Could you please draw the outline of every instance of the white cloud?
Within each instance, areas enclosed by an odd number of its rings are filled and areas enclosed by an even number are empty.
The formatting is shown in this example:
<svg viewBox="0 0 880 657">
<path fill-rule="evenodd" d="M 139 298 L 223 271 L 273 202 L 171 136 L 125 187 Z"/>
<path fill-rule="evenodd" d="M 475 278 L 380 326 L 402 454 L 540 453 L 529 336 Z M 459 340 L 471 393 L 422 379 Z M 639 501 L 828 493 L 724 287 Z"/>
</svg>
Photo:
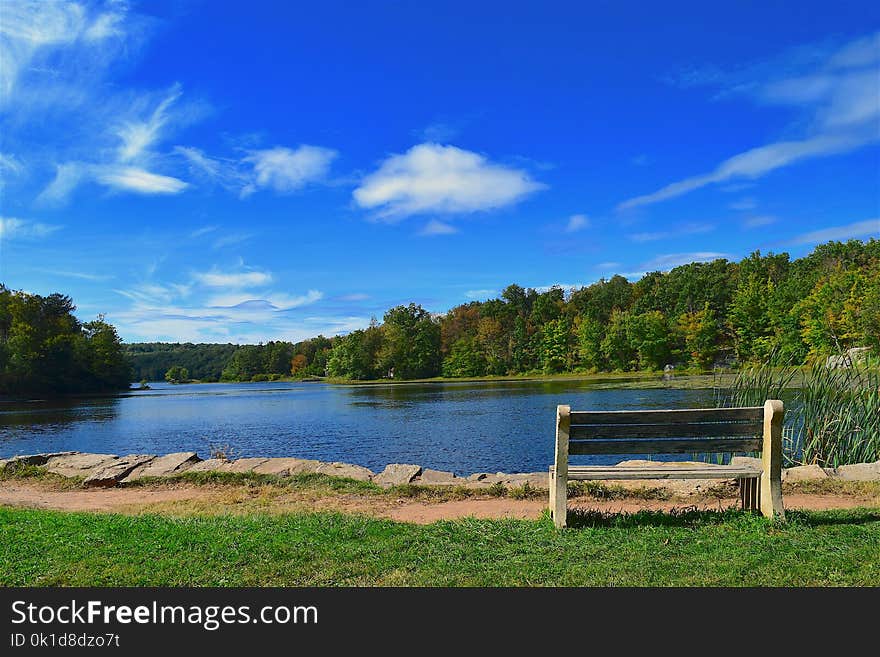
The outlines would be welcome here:
<svg viewBox="0 0 880 657">
<path fill-rule="evenodd" d="M 721 258 L 729 258 L 729 254 L 714 252 L 689 252 L 685 253 L 666 254 L 657 256 L 651 260 L 639 266 L 638 269 L 645 271 L 666 271 L 681 265 L 697 262 L 706 262 Z"/>
<path fill-rule="evenodd" d="M 337 297 L 336 300 L 346 302 L 351 302 L 364 301 L 370 299 L 370 295 L 362 293 L 352 293 Z"/>
<path fill-rule="evenodd" d="M 102 275 L 83 272 L 78 272 L 58 270 L 37 268 L 35 271 L 52 275 L 91 281 L 107 281 L 115 278 L 111 275 Z"/>
<path fill-rule="evenodd" d="M 38 239 L 43 238 L 61 229 L 62 226 L 29 221 L 17 218 L 9 217 L 0 217 L 0 239 L 8 240 L 17 239 Z"/>
<path fill-rule="evenodd" d="M 873 238 L 880 239 L 880 219 L 875 218 L 842 226 L 836 226 L 809 232 L 797 236 L 791 240 L 791 244 L 816 244 L 834 240 L 845 240 L 857 238 Z"/>
<path fill-rule="evenodd" d="M 173 177 L 156 174 L 134 167 L 126 167 L 124 168 L 109 168 L 95 176 L 98 182 L 111 187 L 143 194 L 178 194 L 188 187 L 188 183 Z"/>
<path fill-rule="evenodd" d="M 54 178 L 37 197 L 36 201 L 38 205 L 57 205 L 63 202 L 82 180 L 90 175 L 90 166 L 77 162 L 70 162 L 56 165 L 56 173 Z"/>
<path fill-rule="evenodd" d="M 208 156 L 198 148 L 176 145 L 173 150 L 184 157 L 195 171 L 207 175 L 211 178 L 220 176 L 223 168 L 222 163 Z"/>
<path fill-rule="evenodd" d="M 332 335 L 354 328 L 362 328 L 368 325 L 369 318 L 296 318 L 289 311 L 315 303 L 324 296 L 320 291 L 312 290 L 298 296 L 279 294 L 263 294 L 232 293 L 211 297 L 203 302 L 184 305 L 175 299 L 173 286 L 146 284 L 132 290 L 116 290 L 133 300 L 132 306 L 125 311 L 108 313 L 108 319 L 113 322 L 127 339 L 146 340 L 173 340 L 177 341 L 254 343 L 281 339 L 297 341 L 322 333 Z"/>
<path fill-rule="evenodd" d="M 305 295 L 293 296 L 278 293 L 258 294 L 242 292 L 223 294 L 210 297 L 207 302 L 208 306 L 214 308 L 236 308 L 247 304 L 250 309 L 260 308 L 264 310 L 288 310 L 315 303 L 323 298 L 323 293 L 317 290 L 309 290 Z"/>
<path fill-rule="evenodd" d="M 880 94 L 878 90 L 878 64 L 880 60 L 880 32 L 847 44 L 833 53 L 823 53 L 821 58 L 800 53 L 789 62 L 774 62 L 784 73 L 768 73 L 767 66 L 756 66 L 737 76 L 729 76 L 736 82 L 722 97 L 745 94 L 760 103 L 783 105 L 799 111 L 804 117 L 798 122 L 809 127 L 804 138 L 770 143 L 754 148 L 724 160 L 712 171 L 672 183 L 654 192 L 627 199 L 618 205 L 619 211 L 668 200 L 710 185 L 745 179 L 756 179 L 781 168 L 810 159 L 846 153 L 879 140 L 877 123 L 880 118 Z M 716 71 L 710 78 L 700 80 L 701 84 L 724 84 L 732 81 Z"/>
<path fill-rule="evenodd" d="M 218 226 L 208 225 L 197 229 L 192 231 L 189 236 L 194 239 L 215 231 L 219 228 Z"/>
<path fill-rule="evenodd" d="M 446 235 L 458 233 L 458 229 L 451 225 L 437 220 L 430 220 L 418 234 L 422 236 L 433 236 Z"/>
<path fill-rule="evenodd" d="M 23 168 L 21 162 L 14 156 L 0 153 L 0 172 L 6 171 L 12 174 L 20 174 Z M 2 178 L 0 178 L 0 185 L 2 185 Z"/>
<path fill-rule="evenodd" d="M 669 231 L 644 232 L 631 234 L 627 236 L 630 240 L 641 243 L 646 242 L 672 238 L 684 235 L 700 234 L 713 231 L 716 227 L 714 224 L 704 223 L 697 223 L 693 224 L 688 224 Z"/>
<path fill-rule="evenodd" d="M 603 262 L 599 263 L 594 266 L 597 269 L 603 270 L 607 271 L 616 269 L 620 267 L 622 263 L 618 262 L 608 261 L 610 262 Z"/>
<path fill-rule="evenodd" d="M 564 230 L 569 233 L 577 232 L 590 226 L 590 222 L 586 215 L 582 214 L 575 214 L 570 217 Z"/>
<path fill-rule="evenodd" d="M 244 161 L 252 164 L 255 175 L 255 179 L 244 187 L 241 195 L 246 196 L 261 188 L 269 188 L 279 193 L 285 194 L 295 192 L 310 183 L 321 181 L 328 175 L 331 163 L 338 155 L 337 151 L 323 147 L 302 145 L 295 149 L 283 147 L 252 151 L 249 156 L 245 157 Z"/>
<path fill-rule="evenodd" d="M 526 171 L 489 162 L 484 156 L 452 146 L 444 146 L 433 143 L 423 143 L 402 154 L 393 155 L 386 159 L 375 172 L 365 177 L 353 193 L 354 200 L 361 208 L 376 210 L 378 217 L 394 220 L 421 213 L 465 213 L 500 208 L 514 203 L 546 186 L 533 180 Z"/>
<path fill-rule="evenodd" d="M 545 293 L 554 288 L 561 288 L 563 291 L 568 292 L 572 290 L 579 289 L 587 286 L 591 283 L 555 283 L 548 285 L 537 286 L 533 289 L 540 293 Z"/>
<path fill-rule="evenodd" d="M 28 2 L 3 2 L 0 24 L 0 60 L 3 64 L 0 68 L 0 104 L 5 104 L 10 98 L 20 75 L 42 48 L 73 43 L 87 27 L 85 9 L 77 3 L 45 2 L 36 1 Z"/>
<path fill-rule="evenodd" d="M 731 209 L 741 211 L 749 210 L 753 209 L 757 207 L 757 201 L 752 197 L 745 197 L 729 204 L 728 207 Z"/>
<path fill-rule="evenodd" d="M 777 222 L 778 218 L 772 215 L 757 215 L 748 217 L 743 222 L 743 226 L 747 228 L 755 228 L 772 224 Z"/>
<path fill-rule="evenodd" d="M 195 273 L 193 276 L 194 280 L 208 287 L 216 287 L 237 288 L 254 287 L 266 285 L 272 282 L 272 275 L 267 272 L 256 271 L 234 272 L 223 272 L 215 269 L 208 272 Z"/>
<path fill-rule="evenodd" d="M 159 139 L 161 131 L 168 120 L 168 108 L 181 97 L 180 85 L 174 85 L 168 95 L 156 107 L 146 120 L 126 120 L 114 131 L 122 142 L 118 151 L 118 160 L 122 163 L 134 161 L 147 149 Z"/>
<path fill-rule="evenodd" d="M 706 186 L 740 178 L 755 179 L 775 170 L 806 159 L 848 152 L 864 145 L 875 137 L 866 140 L 863 136 L 822 134 L 816 137 L 798 141 L 777 142 L 749 150 L 725 160 L 712 172 L 682 180 L 668 185 L 655 192 L 626 200 L 618 205 L 618 209 L 624 210 L 655 203 L 677 197 Z"/>
<path fill-rule="evenodd" d="M 472 290 L 466 291 L 464 296 L 469 299 L 476 300 L 484 300 L 494 298 L 498 296 L 498 291 L 493 289 L 479 289 L 477 290 Z"/>
<path fill-rule="evenodd" d="M 218 237 L 212 244 L 212 248 L 217 249 L 242 243 L 252 238 L 255 235 L 248 233 L 237 233 Z"/>
<path fill-rule="evenodd" d="M 461 130 L 459 126 L 446 122 L 438 121 L 430 124 L 421 130 L 413 131 L 414 135 L 428 142 L 437 143 L 441 143 L 448 142 L 460 134 Z"/>
</svg>

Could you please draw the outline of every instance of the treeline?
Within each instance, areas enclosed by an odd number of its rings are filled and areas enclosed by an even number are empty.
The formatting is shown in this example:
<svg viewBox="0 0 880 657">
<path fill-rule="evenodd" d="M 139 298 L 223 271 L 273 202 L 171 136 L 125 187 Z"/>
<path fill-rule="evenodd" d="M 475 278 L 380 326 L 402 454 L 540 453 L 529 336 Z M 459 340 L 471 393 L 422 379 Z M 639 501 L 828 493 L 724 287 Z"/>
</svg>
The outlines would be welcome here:
<svg viewBox="0 0 880 657">
<path fill-rule="evenodd" d="M 224 368 L 240 346 L 233 344 L 198 344 L 186 343 L 180 344 L 155 342 L 126 344 L 125 351 L 132 364 L 134 380 L 161 381 L 170 368 L 177 366 L 185 368 L 191 378 L 206 381 L 218 381 Z"/>
<path fill-rule="evenodd" d="M 262 345 L 162 345 L 206 351 L 209 346 L 234 350 L 221 367 L 219 350 L 209 373 L 231 381 L 271 380 L 286 376 L 331 376 L 360 380 L 383 378 L 472 377 L 509 374 L 644 370 L 662 370 L 667 364 L 703 371 L 718 365 L 737 365 L 766 362 L 771 356 L 779 363 L 797 364 L 820 359 L 853 346 L 871 346 L 880 352 L 880 239 L 866 241 L 828 242 L 803 258 L 792 260 L 787 253 L 762 255 L 759 251 L 736 263 L 723 259 L 680 266 L 668 272 L 651 272 L 634 283 L 619 275 L 570 292 L 557 287 L 541 291 L 509 285 L 497 299 L 460 305 L 439 317 L 414 304 L 392 308 L 367 328 L 332 338 L 321 336 L 298 343 L 272 342 Z M 162 364 L 186 366 L 194 379 L 207 378 L 183 359 Z M 165 371 L 156 371 L 142 378 L 161 379 Z"/>
<path fill-rule="evenodd" d="M 0 283 L 0 394 L 19 396 L 25 394 L 63 394 L 112 391 L 127 389 L 131 380 L 131 368 L 115 329 L 100 316 L 94 321 L 82 323 L 73 315 L 75 307 L 70 297 L 59 294 L 44 296 L 11 290 Z"/>
<path fill-rule="evenodd" d="M 352 333 L 335 343 L 328 362 L 329 374 L 357 379 L 391 376 L 403 378 L 436 376 L 458 377 L 540 372 L 659 370 L 670 364 L 704 371 L 718 364 L 733 365 L 765 362 L 772 356 L 778 362 L 797 364 L 819 359 L 854 346 L 880 347 L 880 240 L 832 242 L 820 246 L 804 258 L 792 260 L 787 253 L 762 255 L 758 251 L 737 263 L 724 260 L 683 265 L 668 272 L 651 272 L 633 284 L 620 275 L 567 293 L 558 287 L 541 292 L 511 284 L 498 299 L 461 305 L 434 319 L 417 306 L 394 308 L 385 315 L 385 323 Z"/>
</svg>

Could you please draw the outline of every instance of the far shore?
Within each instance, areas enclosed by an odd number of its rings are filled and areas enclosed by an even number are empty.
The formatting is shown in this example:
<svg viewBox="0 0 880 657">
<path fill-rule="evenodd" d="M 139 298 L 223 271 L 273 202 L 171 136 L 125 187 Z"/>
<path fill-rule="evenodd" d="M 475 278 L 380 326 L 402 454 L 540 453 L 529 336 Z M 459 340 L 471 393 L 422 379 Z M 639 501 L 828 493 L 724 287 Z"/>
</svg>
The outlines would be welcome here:
<svg viewBox="0 0 880 657">
<path fill-rule="evenodd" d="M 471 383 L 572 382 L 590 382 L 616 388 L 677 388 L 710 389 L 719 385 L 728 384 L 736 375 L 735 371 L 726 371 L 722 374 L 683 374 L 665 378 L 663 372 L 643 372 L 572 373 L 508 375 L 473 377 L 438 377 L 414 379 L 383 379 L 361 380 L 332 377 L 310 377 L 306 378 L 282 377 L 273 380 L 257 381 L 210 381 L 194 380 L 173 385 L 222 384 L 251 384 L 284 382 L 289 383 L 324 383 L 347 386 L 429 384 Z M 132 383 L 132 390 L 137 390 L 138 383 Z M 149 383 L 165 383 L 157 381 Z"/>
</svg>

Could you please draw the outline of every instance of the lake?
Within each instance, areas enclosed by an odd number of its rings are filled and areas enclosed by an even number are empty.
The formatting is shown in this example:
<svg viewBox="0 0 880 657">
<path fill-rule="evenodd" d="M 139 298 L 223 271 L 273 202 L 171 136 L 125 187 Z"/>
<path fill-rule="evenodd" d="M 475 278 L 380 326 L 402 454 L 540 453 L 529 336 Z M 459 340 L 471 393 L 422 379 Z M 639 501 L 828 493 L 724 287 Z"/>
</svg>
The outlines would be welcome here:
<svg viewBox="0 0 880 657">
<path fill-rule="evenodd" d="M 213 447 L 229 447 L 233 457 L 258 456 L 290 456 L 360 464 L 378 472 L 388 463 L 412 463 L 465 475 L 475 472 L 522 472 L 546 470 L 552 460 L 556 405 L 568 404 L 575 410 L 595 410 L 712 407 L 713 390 L 657 389 L 609 389 L 597 386 L 595 381 L 519 381 L 511 382 L 339 385 L 288 382 L 178 385 L 151 382 L 152 390 L 130 392 L 108 397 L 55 401 L 1 402 L 0 407 L 0 457 L 63 450 L 116 454 L 194 451 L 206 459 Z M 603 464 L 619 462 L 620 456 L 573 457 L 573 462 Z"/>
</svg>

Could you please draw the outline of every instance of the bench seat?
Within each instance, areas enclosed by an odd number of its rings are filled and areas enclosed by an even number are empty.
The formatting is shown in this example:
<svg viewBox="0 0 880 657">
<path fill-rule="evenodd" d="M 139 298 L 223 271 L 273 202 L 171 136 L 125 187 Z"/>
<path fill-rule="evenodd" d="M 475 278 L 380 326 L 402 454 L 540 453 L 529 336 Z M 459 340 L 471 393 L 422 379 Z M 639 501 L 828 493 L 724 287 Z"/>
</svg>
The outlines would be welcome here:
<svg viewBox="0 0 880 657">
<path fill-rule="evenodd" d="M 743 479 L 757 478 L 761 476 L 760 470 L 746 466 L 732 466 L 710 465 L 701 466 L 572 466 L 568 467 L 568 480 L 623 480 L 656 479 Z M 550 466 L 551 478 L 555 473 L 555 466 Z"/>
</svg>

